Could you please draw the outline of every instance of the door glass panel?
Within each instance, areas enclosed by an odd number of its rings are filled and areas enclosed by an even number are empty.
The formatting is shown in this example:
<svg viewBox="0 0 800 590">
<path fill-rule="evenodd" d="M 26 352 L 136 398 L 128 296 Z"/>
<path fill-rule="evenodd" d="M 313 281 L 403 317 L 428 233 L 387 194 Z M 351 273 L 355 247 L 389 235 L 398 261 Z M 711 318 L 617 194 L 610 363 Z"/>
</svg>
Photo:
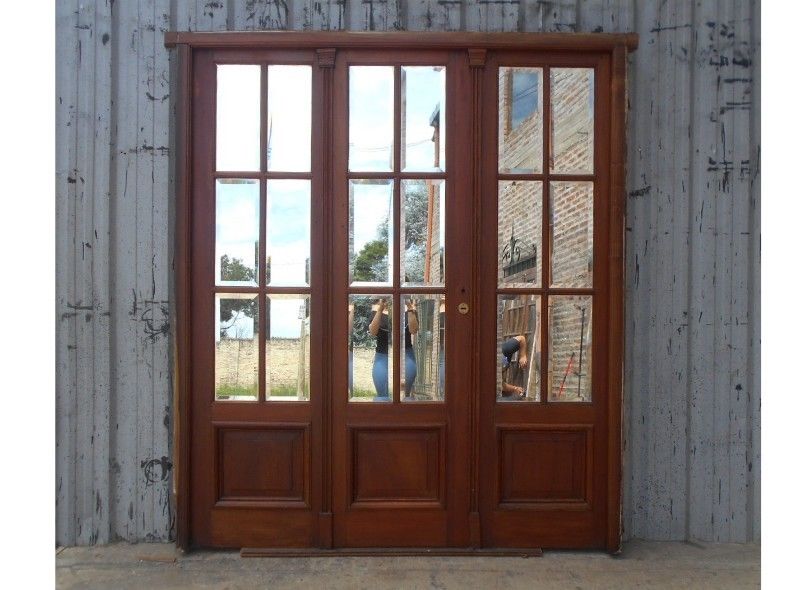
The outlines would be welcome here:
<svg viewBox="0 0 800 590">
<path fill-rule="evenodd" d="M 499 169 L 500 173 L 538 173 L 542 172 L 543 144 L 542 117 L 543 109 L 542 69 L 525 67 L 500 67 L 499 72 L 499 99 L 498 103 L 499 121 L 498 143 Z"/>
<path fill-rule="evenodd" d="M 259 219 L 259 181 L 246 179 L 217 179 L 216 184 L 215 264 L 216 285 L 229 286 L 256 286 L 258 281 Z"/>
<path fill-rule="evenodd" d="M 497 399 L 504 402 L 519 401 L 540 401 L 540 297 L 536 295 L 499 295 L 497 307 L 497 362 L 496 369 Z"/>
<path fill-rule="evenodd" d="M 310 181 L 306 180 L 267 180 L 267 216 L 266 249 L 267 283 L 271 286 L 305 286 L 309 284 L 310 255 Z"/>
<path fill-rule="evenodd" d="M 311 117 L 311 67 L 303 65 L 269 65 L 268 70 L 268 95 L 267 104 L 268 111 L 267 134 L 267 168 L 272 171 L 289 171 L 306 172 L 310 171 Z"/>
<path fill-rule="evenodd" d="M 424 295 L 404 295 L 402 299 L 404 314 L 401 330 L 404 336 L 401 364 L 401 385 L 404 389 L 400 401 L 444 401 L 445 359 L 445 296 L 441 294 L 426 294 Z"/>
<path fill-rule="evenodd" d="M 592 296 L 551 296 L 549 306 L 549 330 L 550 338 L 549 369 L 549 386 L 548 401 L 557 402 L 587 402 L 592 400 L 591 359 L 592 309 Z"/>
<path fill-rule="evenodd" d="M 558 173 L 572 173 L 589 174 L 593 173 L 594 127 L 594 70 L 590 68 L 552 68 L 551 73 L 551 108 L 552 112 L 551 161 L 551 171 Z"/>
<path fill-rule="evenodd" d="M 300 401 L 309 400 L 310 393 L 310 297 L 306 295 L 278 295 L 271 294 L 266 297 L 267 310 L 265 363 L 266 369 L 266 398 L 270 401 Z"/>
<path fill-rule="evenodd" d="M 401 224 L 401 241 L 404 245 L 401 255 L 401 274 L 404 286 L 414 285 L 443 286 L 445 269 L 445 180 L 403 180 L 401 184 L 402 213 Z"/>
<path fill-rule="evenodd" d="M 256 294 L 216 294 L 215 299 L 215 400 L 250 401 L 258 401 L 258 302 Z"/>
<path fill-rule="evenodd" d="M 401 167 L 403 171 L 441 171 L 445 169 L 444 155 L 445 125 L 445 86 L 446 76 L 444 66 L 403 66 L 401 70 Z"/>
<path fill-rule="evenodd" d="M 355 402 L 392 402 L 393 363 L 392 350 L 392 296 L 387 294 L 379 295 L 351 295 L 349 299 L 348 312 L 348 378 L 349 400 Z"/>
<path fill-rule="evenodd" d="M 216 156 L 216 170 L 221 171 L 258 171 L 260 167 L 260 123 L 261 67 L 257 65 L 218 65 L 217 70 Z"/>
<path fill-rule="evenodd" d="M 498 188 L 498 287 L 522 287 L 539 286 L 541 279 L 540 261 L 542 226 L 542 183 L 537 181 L 500 181 Z"/>
<path fill-rule="evenodd" d="M 593 273 L 593 182 L 553 182 L 550 186 L 550 203 L 552 234 L 552 287 L 592 287 Z"/>
<path fill-rule="evenodd" d="M 393 258 L 392 254 L 393 234 L 393 182 L 389 180 L 351 180 L 349 187 L 349 252 L 351 285 L 359 285 L 375 283 L 388 284 L 393 276 Z"/>
<path fill-rule="evenodd" d="M 350 66 L 349 74 L 349 171 L 389 171 L 393 170 L 394 76 L 394 68 L 390 66 Z"/>
</svg>

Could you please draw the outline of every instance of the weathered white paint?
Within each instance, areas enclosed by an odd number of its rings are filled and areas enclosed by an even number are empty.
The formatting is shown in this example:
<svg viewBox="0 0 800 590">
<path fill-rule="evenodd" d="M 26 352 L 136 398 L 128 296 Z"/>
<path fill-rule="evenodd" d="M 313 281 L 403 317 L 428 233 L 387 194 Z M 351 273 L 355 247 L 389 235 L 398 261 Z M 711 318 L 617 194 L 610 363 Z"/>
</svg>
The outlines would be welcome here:
<svg viewBox="0 0 800 590">
<path fill-rule="evenodd" d="M 169 540 L 174 530 L 168 491 L 171 483 L 171 353 L 170 330 L 173 185 L 170 177 L 171 55 L 162 45 L 165 30 L 349 29 L 354 30 L 637 31 L 641 48 L 630 57 L 628 176 L 624 489 L 623 512 L 626 538 L 744 541 L 760 539 L 760 96 L 760 4 L 732 0 L 639 2 L 633 0 L 531 1 L 503 0 L 141 0 L 67 0 L 57 3 L 57 217 L 57 543 L 88 544 L 116 540 Z"/>
</svg>

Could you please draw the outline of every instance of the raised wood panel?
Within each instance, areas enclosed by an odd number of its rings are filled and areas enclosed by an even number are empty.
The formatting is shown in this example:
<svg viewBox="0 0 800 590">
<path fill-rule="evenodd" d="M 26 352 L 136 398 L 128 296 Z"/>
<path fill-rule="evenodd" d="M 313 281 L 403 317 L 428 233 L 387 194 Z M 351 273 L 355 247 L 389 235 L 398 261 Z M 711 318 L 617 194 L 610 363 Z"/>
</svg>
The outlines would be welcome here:
<svg viewBox="0 0 800 590">
<path fill-rule="evenodd" d="M 258 424 L 254 425 L 225 425 L 215 424 L 216 447 L 217 451 L 216 460 L 218 479 L 218 488 L 217 506 L 246 505 L 275 502 L 293 504 L 306 507 L 308 499 L 308 470 L 309 464 L 308 425 L 279 426 Z"/>
<path fill-rule="evenodd" d="M 498 485 L 498 500 L 500 505 L 509 504 L 564 503 L 588 505 L 590 498 L 590 487 L 591 427 L 573 427 L 566 425 L 542 428 L 532 427 L 498 428 Z"/>
<path fill-rule="evenodd" d="M 351 428 L 352 460 L 351 468 L 352 478 L 352 503 L 423 502 L 443 503 L 444 489 L 444 429 L 440 426 L 429 428 L 408 428 L 400 427 L 378 428 Z"/>
</svg>

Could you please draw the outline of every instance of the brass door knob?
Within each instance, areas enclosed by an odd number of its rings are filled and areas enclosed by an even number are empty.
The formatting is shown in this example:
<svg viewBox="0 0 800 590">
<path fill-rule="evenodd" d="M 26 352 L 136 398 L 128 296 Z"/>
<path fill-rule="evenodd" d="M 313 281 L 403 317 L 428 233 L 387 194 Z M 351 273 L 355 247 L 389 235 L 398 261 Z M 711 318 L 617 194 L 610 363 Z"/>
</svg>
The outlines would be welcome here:
<svg viewBox="0 0 800 590">
<path fill-rule="evenodd" d="M 458 305 L 458 309 L 459 313 L 463 314 L 467 314 L 469 311 L 469 306 L 466 302 L 462 302 Z"/>
</svg>

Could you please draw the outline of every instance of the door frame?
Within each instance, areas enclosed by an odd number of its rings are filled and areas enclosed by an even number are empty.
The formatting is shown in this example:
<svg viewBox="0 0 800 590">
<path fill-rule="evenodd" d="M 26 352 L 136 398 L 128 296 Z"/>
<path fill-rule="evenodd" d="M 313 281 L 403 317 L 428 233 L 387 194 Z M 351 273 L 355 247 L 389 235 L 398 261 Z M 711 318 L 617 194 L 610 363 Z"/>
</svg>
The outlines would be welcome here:
<svg viewBox="0 0 800 590">
<path fill-rule="evenodd" d="M 612 552 L 619 550 L 621 538 L 622 400 L 624 348 L 624 268 L 626 65 L 628 54 L 638 46 L 638 35 L 634 33 L 532 33 L 292 32 L 170 32 L 165 33 L 165 47 L 177 49 L 176 84 L 176 113 L 174 142 L 175 216 L 175 298 L 173 331 L 174 357 L 173 504 L 176 511 L 176 543 L 182 550 L 191 548 L 191 384 L 192 332 L 191 328 L 192 276 L 191 262 L 193 205 L 191 197 L 192 175 L 192 112 L 193 62 L 195 50 L 216 48 L 261 49 L 317 49 L 318 67 L 326 68 L 322 87 L 330 88 L 335 51 L 339 48 L 406 49 L 461 49 L 467 52 L 473 76 L 473 89 L 479 93 L 487 49 L 512 49 L 520 51 L 604 53 L 610 56 L 610 92 L 608 177 L 609 181 L 608 223 L 609 243 L 607 262 L 608 278 L 607 400 L 607 519 L 605 549 Z M 471 395 L 470 408 L 473 458 L 471 462 L 470 535 L 472 547 L 480 547 L 480 528 L 477 484 L 477 432 L 478 399 Z M 482 189 L 481 116 L 473 112 L 472 129 L 475 145 L 472 157 L 473 205 L 479 210 Z M 320 547 L 330 547 L 330 509 L 320 513 Z M 325 442 L 330 440 L 330 400 L 326 400 L 322 413 L 322 431 Z M 322 112 L 322 144 L 329 147 L 332 140 L 329 112 Z M 322 190 L 329 190 L 333 181 L 326 165 Z M 478 384 L 478 363 L 473 363 L 473 385 Z M 478 314 L 472 314 L 474 328 L 478 328 Z M 322 487 L 323 496 L 330 497 L 329 488 Z M 469 306 L 476 309 L 477 292 Z M 330 367 L 324 367 L 324 374 L 330 377 Z M 475 341 L 473 350 L 478 351 L 479 342 Z"/>
</svg>

